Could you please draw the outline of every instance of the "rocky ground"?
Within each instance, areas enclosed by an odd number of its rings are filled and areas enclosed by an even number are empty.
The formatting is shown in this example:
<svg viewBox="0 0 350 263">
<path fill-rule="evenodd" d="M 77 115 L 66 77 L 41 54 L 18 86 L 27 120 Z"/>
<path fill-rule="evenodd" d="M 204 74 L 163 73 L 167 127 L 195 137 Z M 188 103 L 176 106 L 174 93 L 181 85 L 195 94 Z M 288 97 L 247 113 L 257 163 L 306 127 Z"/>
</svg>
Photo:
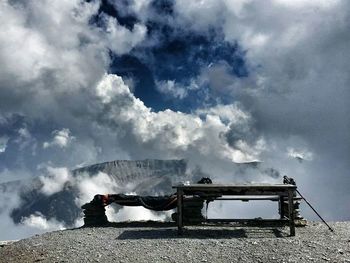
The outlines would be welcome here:
<svg viewBox="0 0 350 263">
<path fill-rule="evenodd" d="M 109 227 L 97 228 L 83 228 L 52 232 L 36 236 L 0 247 L 0 262 L 242 262 L 338 262 L 350 262 L 350 222 L 342 222 L 330 223 L 336 232 L 330 232 L 326 226 L 318 222 L 309 222 L 308 226 L 301 228 L 296 228 L 296 237 L 289 237 L 289 228 L 263 227 L 213 226 L 187 227 L 183 236 L 178 236 L 175 225 L 168 224 L 142 223 L 134 224 L 114 224 Z"/>
</svg>

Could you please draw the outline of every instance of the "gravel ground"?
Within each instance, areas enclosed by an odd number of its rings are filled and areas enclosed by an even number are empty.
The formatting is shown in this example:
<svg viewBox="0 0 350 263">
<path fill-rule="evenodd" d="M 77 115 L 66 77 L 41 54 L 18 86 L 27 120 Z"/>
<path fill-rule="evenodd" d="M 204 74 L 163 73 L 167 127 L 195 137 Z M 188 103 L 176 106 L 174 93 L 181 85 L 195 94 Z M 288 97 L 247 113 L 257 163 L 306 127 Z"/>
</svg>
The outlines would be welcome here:
<svg viewBox="0 0 350 263">
<path fill-rule="evenodd" d="M 187 227 L 183 236 L 177 236 L 176 227 L 168 224 L 116 224 L 110 227 L 96 228 L 83 228 L 52 232 L 21 240 L 10 245 L 6 245 L 0 248 L 0 262 L 242 262 L 338 262 L 350 262 L 350 222 L 337 222 L 329 224 L 336 230 L 332 234 L 323 223 L 309 222 L 308 226 L 301 228 L 296 228 L 296 237 L 289 237 L 289 228 L 257 227 L 207 226 Z"/>
</svg>

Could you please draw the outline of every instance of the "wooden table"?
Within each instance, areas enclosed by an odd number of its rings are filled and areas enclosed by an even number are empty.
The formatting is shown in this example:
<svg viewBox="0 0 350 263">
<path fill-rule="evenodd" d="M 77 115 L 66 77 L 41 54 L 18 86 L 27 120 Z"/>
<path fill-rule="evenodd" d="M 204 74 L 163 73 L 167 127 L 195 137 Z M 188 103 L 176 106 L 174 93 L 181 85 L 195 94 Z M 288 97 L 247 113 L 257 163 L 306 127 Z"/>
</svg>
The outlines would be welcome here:
<svg viewBox="0 0 350 263">
<path fill-rule="evenodd" d="M 291 236 L 295 236 L 294 207 L 293 208 L 294 201 L 293 199 L 296 195 L 296 191 L 297 187 L 295 185 L 285 184 L 250 184 L 244 185 L 222 184 L 192 184 L 188 185 L 181 184 L 173 186 L 177 191 L 177 215 L 178 233 L 182 235 L 184 226 L 183 217 L 183 200 L 184 196 L 199 196 L 205 200 L 273 200 L 265 197 L 270 196 L 274 196 L 275 200 L 279 202 L 280 213 L 281 217 L 279 221 L 289 224 Z M 284 214 L 282 205 L 284 200 L 288 200 L 288 215 Z M 233 196 L 230 198 L 224 198 L 221 196 Z M 238 220 L 232 219 L 233 222 Z M 239 221 L 243 221 L 246 219 L 242 219 Z"/>
</svg>

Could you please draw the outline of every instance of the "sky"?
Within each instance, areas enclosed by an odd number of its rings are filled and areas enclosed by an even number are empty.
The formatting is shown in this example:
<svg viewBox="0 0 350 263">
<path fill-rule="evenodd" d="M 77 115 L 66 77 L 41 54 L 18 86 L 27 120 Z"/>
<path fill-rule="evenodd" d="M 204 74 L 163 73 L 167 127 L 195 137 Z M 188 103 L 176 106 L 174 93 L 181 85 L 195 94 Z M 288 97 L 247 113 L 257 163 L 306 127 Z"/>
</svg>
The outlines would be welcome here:
<svg viewBox="0 0 350 263">
<path fill-rule="evenodd" d="M 327 220 L 350 220 L 350 200 L 350 117 L 350 73 L 350 2 L 345 0 L 268 0 L 264 1 L 252 0 L 94 0 L 90 1 L 66 0 L 0 0 L 0 182 L 50 175 L 54 171 L 66 171 L 91 164 L 119 159 L 140 160 L 149 158 L 166 159 L 188 159 L 190 169 L 200 169 L 218 182 L 281 182 L 281 175 L 287 175 L 296 179 L 299 189 Z M 3 215 L 19 202 L 16 196 L 2 193 L 9 202 L 0 207 Z M 242 172 L 238 163 L 261 161 L 260 168 Z M 58 181 L 65 181 L 69 176 L 65 172 L 54 174 Z M 41 219 L 34 216 L 23 223 L 30 224 Z M 312 212 L 303 212 L 308 218 L 316 219 Z M 61 227 L 60 222 L 53 222 L 56 228 Z M 0 220 L 8 220 L 6 216 L 0 216 Z"/>
</svg>

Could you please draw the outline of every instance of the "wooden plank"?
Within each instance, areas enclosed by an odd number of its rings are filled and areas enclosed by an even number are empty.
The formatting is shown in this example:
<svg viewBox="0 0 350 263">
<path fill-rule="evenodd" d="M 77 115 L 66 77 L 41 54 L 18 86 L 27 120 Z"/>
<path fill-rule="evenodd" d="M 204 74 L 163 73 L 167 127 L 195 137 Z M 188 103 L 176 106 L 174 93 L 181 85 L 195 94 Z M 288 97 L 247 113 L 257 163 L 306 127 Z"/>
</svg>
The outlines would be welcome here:
<svg viewBox="0 0 350 263">
<path fill-rule="evenodd" d="M 294 212 L 294 205 L 293 198 L 294 192 L 293 190 L 289 190 L 288 193 L 288 202 L 289 208 L 288 206 L 289 214 L 289 218 L 290 232 L 290 236 L 295 236 L 295 229 Z"/>
<path fill-rule="evenodd" d="M 230 200 L 247 201 L 266 201 L 264 200 L 271 201 L 277 201 L 280 199 L 277 197 L 260 197 L 256 196 L 258 197 L 227 197 L 229 198 L 223 197 L 215 198 L 215 200 Z"/>
<path fill-rule="evenodd" d="M 268 223 L 278 223 L 289 224 L 289 220 L 285 219 L 208 219 L 204 222 L 213 223 L 221 223 L 219 222 L 226 223 L 234 222 L 241 223 Z"/>
<path fill-rule="evenodd" d="M 177 211 L 178 219 L 177 217 L 178 229 L 178 234 L 181 235 L 182 235 L 183 231 L 183 190 L 180 188 L 178 188 L 177 191 Z"/>
<path fill-rule="evenodd" d="M 238 188 L 241 189 L 286 189 L 291 188 L 293 189 L 297 187 L 295 185 L 287 184 L 192 184 L 188 185 L 181 184 L 173 186 L 173 188 L 192 189 L 223 189 L 221 190 Z"/>
<path fill-rule="evenodd" d="M 217 200 L 221 201 L 222 200 L 230 200 L 247 201 L 254 200 L 261 201 L 259 200 L 277 201 L 281 202 L 286 201 L 288 202 L 288 196 L 246 196 L 242 196 L 222 197 L 215 197 L 218 195 L 206 195 L 205 198 L 199 198 L 203 200 L 214 198 L 215 202 Z M 299 201 L 303 199 L 300 197 L 293 197 L 294 202 L 295 201 Z M 188 200 L 192 199 L 192 195 L 189 196 L 184 196 L 186 202 L 187 199 Z"/>
<path fill-rule="evenodd" d="M 279 207 L 280 219 L 283 219 L 285 217 L 284 212 L 283 204 L 284 202 L 284 198 L 283 196 L 279 196 Z"/>
<path fill-rule="evenodd" d="M 217 194 L 218 195 L 278 195 L 287 196 L 287 189 L 296 189 L 296 185 L 213 185 L 215 184 L 209 185 L 194 184 L 192 185 L 179 185 L 173 187 L 178 189 L 181 188 L 184 192 L 184 194 L 189 195 L 203 195 L 208 194 L 213 195 Z"/>
<path fill-rule="evenodd" d="M 214 199 L 217 200 L 239 200 L 244 201 L 257 200 L 257 201 L 261 200 L 276 201 L 280 201 L 280 199 L 282 199 L 282 203 L 284 199 L 288 200 L 287 198 L 283 198 L 283 196 L 279 197 L 281 196 L 235 196 L 233 197 L 219 197 Z M 300 197 L 293 197 L 293 200 L 296 201 L 302 200 L 302 198 Z"/>
<path fill-rule="evenodd" d="M 287 191 L 286 189 L 278 190 L 272 189 L 274 190 L 265 190 L 245 189 L 233 189 L 219 190 L 221 189 L 216 190 L 212 190 L 208 189 L 200 190 L 195 189 L 193 190 L 183 189 L 185 195 L 197 195 L 201 197 L 205 197 L 206 196 L 210 197 L 211 196 L 215 198 L 215 195 L 219 197 L 223 195 L 272 195 L 276 195 L 283 196 L 287 197 Z"/>
</svg>

